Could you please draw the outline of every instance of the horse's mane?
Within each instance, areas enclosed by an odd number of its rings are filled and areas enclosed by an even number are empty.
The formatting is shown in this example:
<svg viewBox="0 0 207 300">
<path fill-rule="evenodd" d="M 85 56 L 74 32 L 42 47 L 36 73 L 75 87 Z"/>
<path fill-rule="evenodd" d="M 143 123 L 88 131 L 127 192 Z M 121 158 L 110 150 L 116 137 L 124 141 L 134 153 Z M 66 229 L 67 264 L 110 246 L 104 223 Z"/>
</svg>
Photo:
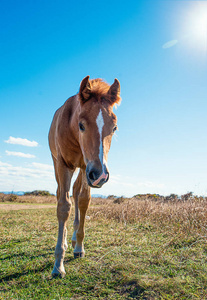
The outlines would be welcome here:
<svg viewBox="0 0 207 300">
<path fill-rule="evenodd" d="M 111 86 L 102 79 L 98 78 L 96 79 L 94 79 L 90 80 L 91 90 L 91 94 L 99 101 L 107 101 L 110 105 L 119 104 L 120 104 L 121 100 L 120 93 L 116 94 L 117 95 L 109 94 L 108 93 L 110 87 Z"/>
</svg>

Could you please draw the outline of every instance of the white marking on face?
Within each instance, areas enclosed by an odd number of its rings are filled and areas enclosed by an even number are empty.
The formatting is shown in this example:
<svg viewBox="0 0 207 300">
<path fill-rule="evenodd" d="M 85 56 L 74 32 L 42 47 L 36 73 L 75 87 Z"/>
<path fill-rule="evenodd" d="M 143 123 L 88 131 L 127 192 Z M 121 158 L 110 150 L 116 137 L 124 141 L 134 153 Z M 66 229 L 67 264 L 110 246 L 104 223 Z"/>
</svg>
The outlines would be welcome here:
<svg viewBox="0 0 207 300">
<path fill-rule="evenodd" d="M 100 108 L 100 111 L 97 117 L 96 121 L 100 137 L 99 155 L 100 162 L 101 162 L 103 168 L 103 151 L 102 136 L 102 130 L 104 125 L 103 114 L 102 116 L 102 111 Z"/>
</svg>

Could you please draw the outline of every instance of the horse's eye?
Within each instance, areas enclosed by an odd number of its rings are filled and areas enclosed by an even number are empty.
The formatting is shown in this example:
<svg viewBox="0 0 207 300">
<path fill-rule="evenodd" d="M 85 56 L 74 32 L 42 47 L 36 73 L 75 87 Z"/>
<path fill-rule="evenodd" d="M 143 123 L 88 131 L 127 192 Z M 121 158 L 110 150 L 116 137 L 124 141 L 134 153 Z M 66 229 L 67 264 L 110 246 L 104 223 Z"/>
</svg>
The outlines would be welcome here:
<svg viewBox="0 0 207 300">
<path fill-rule="evenodd" d="M 80 121 L 79 126 L 80 131 L 83 131 L 81 132 L 85 131 L 85 127 L 84 126 Z"/>
<path fill-rule="evenodd" d="M 113 131 L 114 133 L 117 129 L 117 125 L 115 125 L 113 129 Z"/>
</svg>

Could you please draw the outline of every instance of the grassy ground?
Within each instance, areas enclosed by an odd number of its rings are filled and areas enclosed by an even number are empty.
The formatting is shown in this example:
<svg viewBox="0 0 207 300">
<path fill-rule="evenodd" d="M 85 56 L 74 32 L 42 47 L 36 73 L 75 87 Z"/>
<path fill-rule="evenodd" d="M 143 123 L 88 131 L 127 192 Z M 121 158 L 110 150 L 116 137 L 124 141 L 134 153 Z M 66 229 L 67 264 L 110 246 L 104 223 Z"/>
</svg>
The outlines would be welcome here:
<svg viewBox="0 0 207 300">
<path fill-rule="evenodd" d="M 191 199 L 187 201 L 161 201 L 129 199 L 119 201 L 107 200 L 94 200 L 88 212 L 85 243 L 86 258 L 73 260 L 73 253 L 70 245 L 65 258 L 66 277 L 62 279 L 53 279 L 51 275 L 54 261 L 54 252 L 57 235 L 57 224 L 55 208 L 50 208 L 27 210 L 6 211 L 0 210 L 0 299 L 207 299 L 207 203 L 206 199 Z M 68 229 L 68 243 L 72 235 L 72 218 L 70 218 Z"/>
</svg>

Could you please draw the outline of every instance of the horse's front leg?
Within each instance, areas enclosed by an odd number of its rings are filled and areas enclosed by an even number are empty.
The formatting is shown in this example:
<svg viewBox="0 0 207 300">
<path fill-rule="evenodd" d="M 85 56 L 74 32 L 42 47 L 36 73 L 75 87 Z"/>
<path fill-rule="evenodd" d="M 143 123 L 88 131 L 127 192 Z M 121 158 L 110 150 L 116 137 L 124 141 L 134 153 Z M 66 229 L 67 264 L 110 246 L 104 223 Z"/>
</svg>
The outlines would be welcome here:
<svg viewBox="0 0 207 300">
<path fill-rule="evenodd" d="M 81 170 L 80 170 L 77 178 L 73 186 L 73 196 L 75 207 L 75 217 L 73 225 L 73 229 L 74 229 L 72 237 L 72 247 L 75 248 L 76 242 L 76 235 L 79 225 L 79 215 L 78 200 L 81 189 L 82 181 L 82 174 Z"/>
<path fill-rule="evenodd" d="M 84 257 L 85 254 L 83 241 L 84 239 L 85 233 L 84 228 L 85 222 L 85 218 L 86 212 L 88 208 L 90 201 L 90 187 L 88 186 L 86 177 L 85 170 L 81 170 L 82 176 L 81 189 L 78 198 L 78 206 L 80 214 L 80 217 L 78 229 L 76 233 L 76 242 L 74 250 L 74 258 L 80 257 Z"/>
<path fill-rule="evenodd" d="M 55 262 L 54 267 L 52 273 L 53 276 L 58 276 L 63 277 L 65 276 L 64 261 L 65 252 L 67 249 L 67 234 L 66 223 L 69 217 L 72 204 L 69 195 L 70 184 L 73 173 L 73 170 L 70 170 L 65 164 L 61 157 L 56 162 L 55 169 L 56 167 L 56 174 L 58 185 L 57 198 L 58 202 L 57 207 L 57 216 L 59 225 L 57 245 L 55 251 Z"/>
</svg>

